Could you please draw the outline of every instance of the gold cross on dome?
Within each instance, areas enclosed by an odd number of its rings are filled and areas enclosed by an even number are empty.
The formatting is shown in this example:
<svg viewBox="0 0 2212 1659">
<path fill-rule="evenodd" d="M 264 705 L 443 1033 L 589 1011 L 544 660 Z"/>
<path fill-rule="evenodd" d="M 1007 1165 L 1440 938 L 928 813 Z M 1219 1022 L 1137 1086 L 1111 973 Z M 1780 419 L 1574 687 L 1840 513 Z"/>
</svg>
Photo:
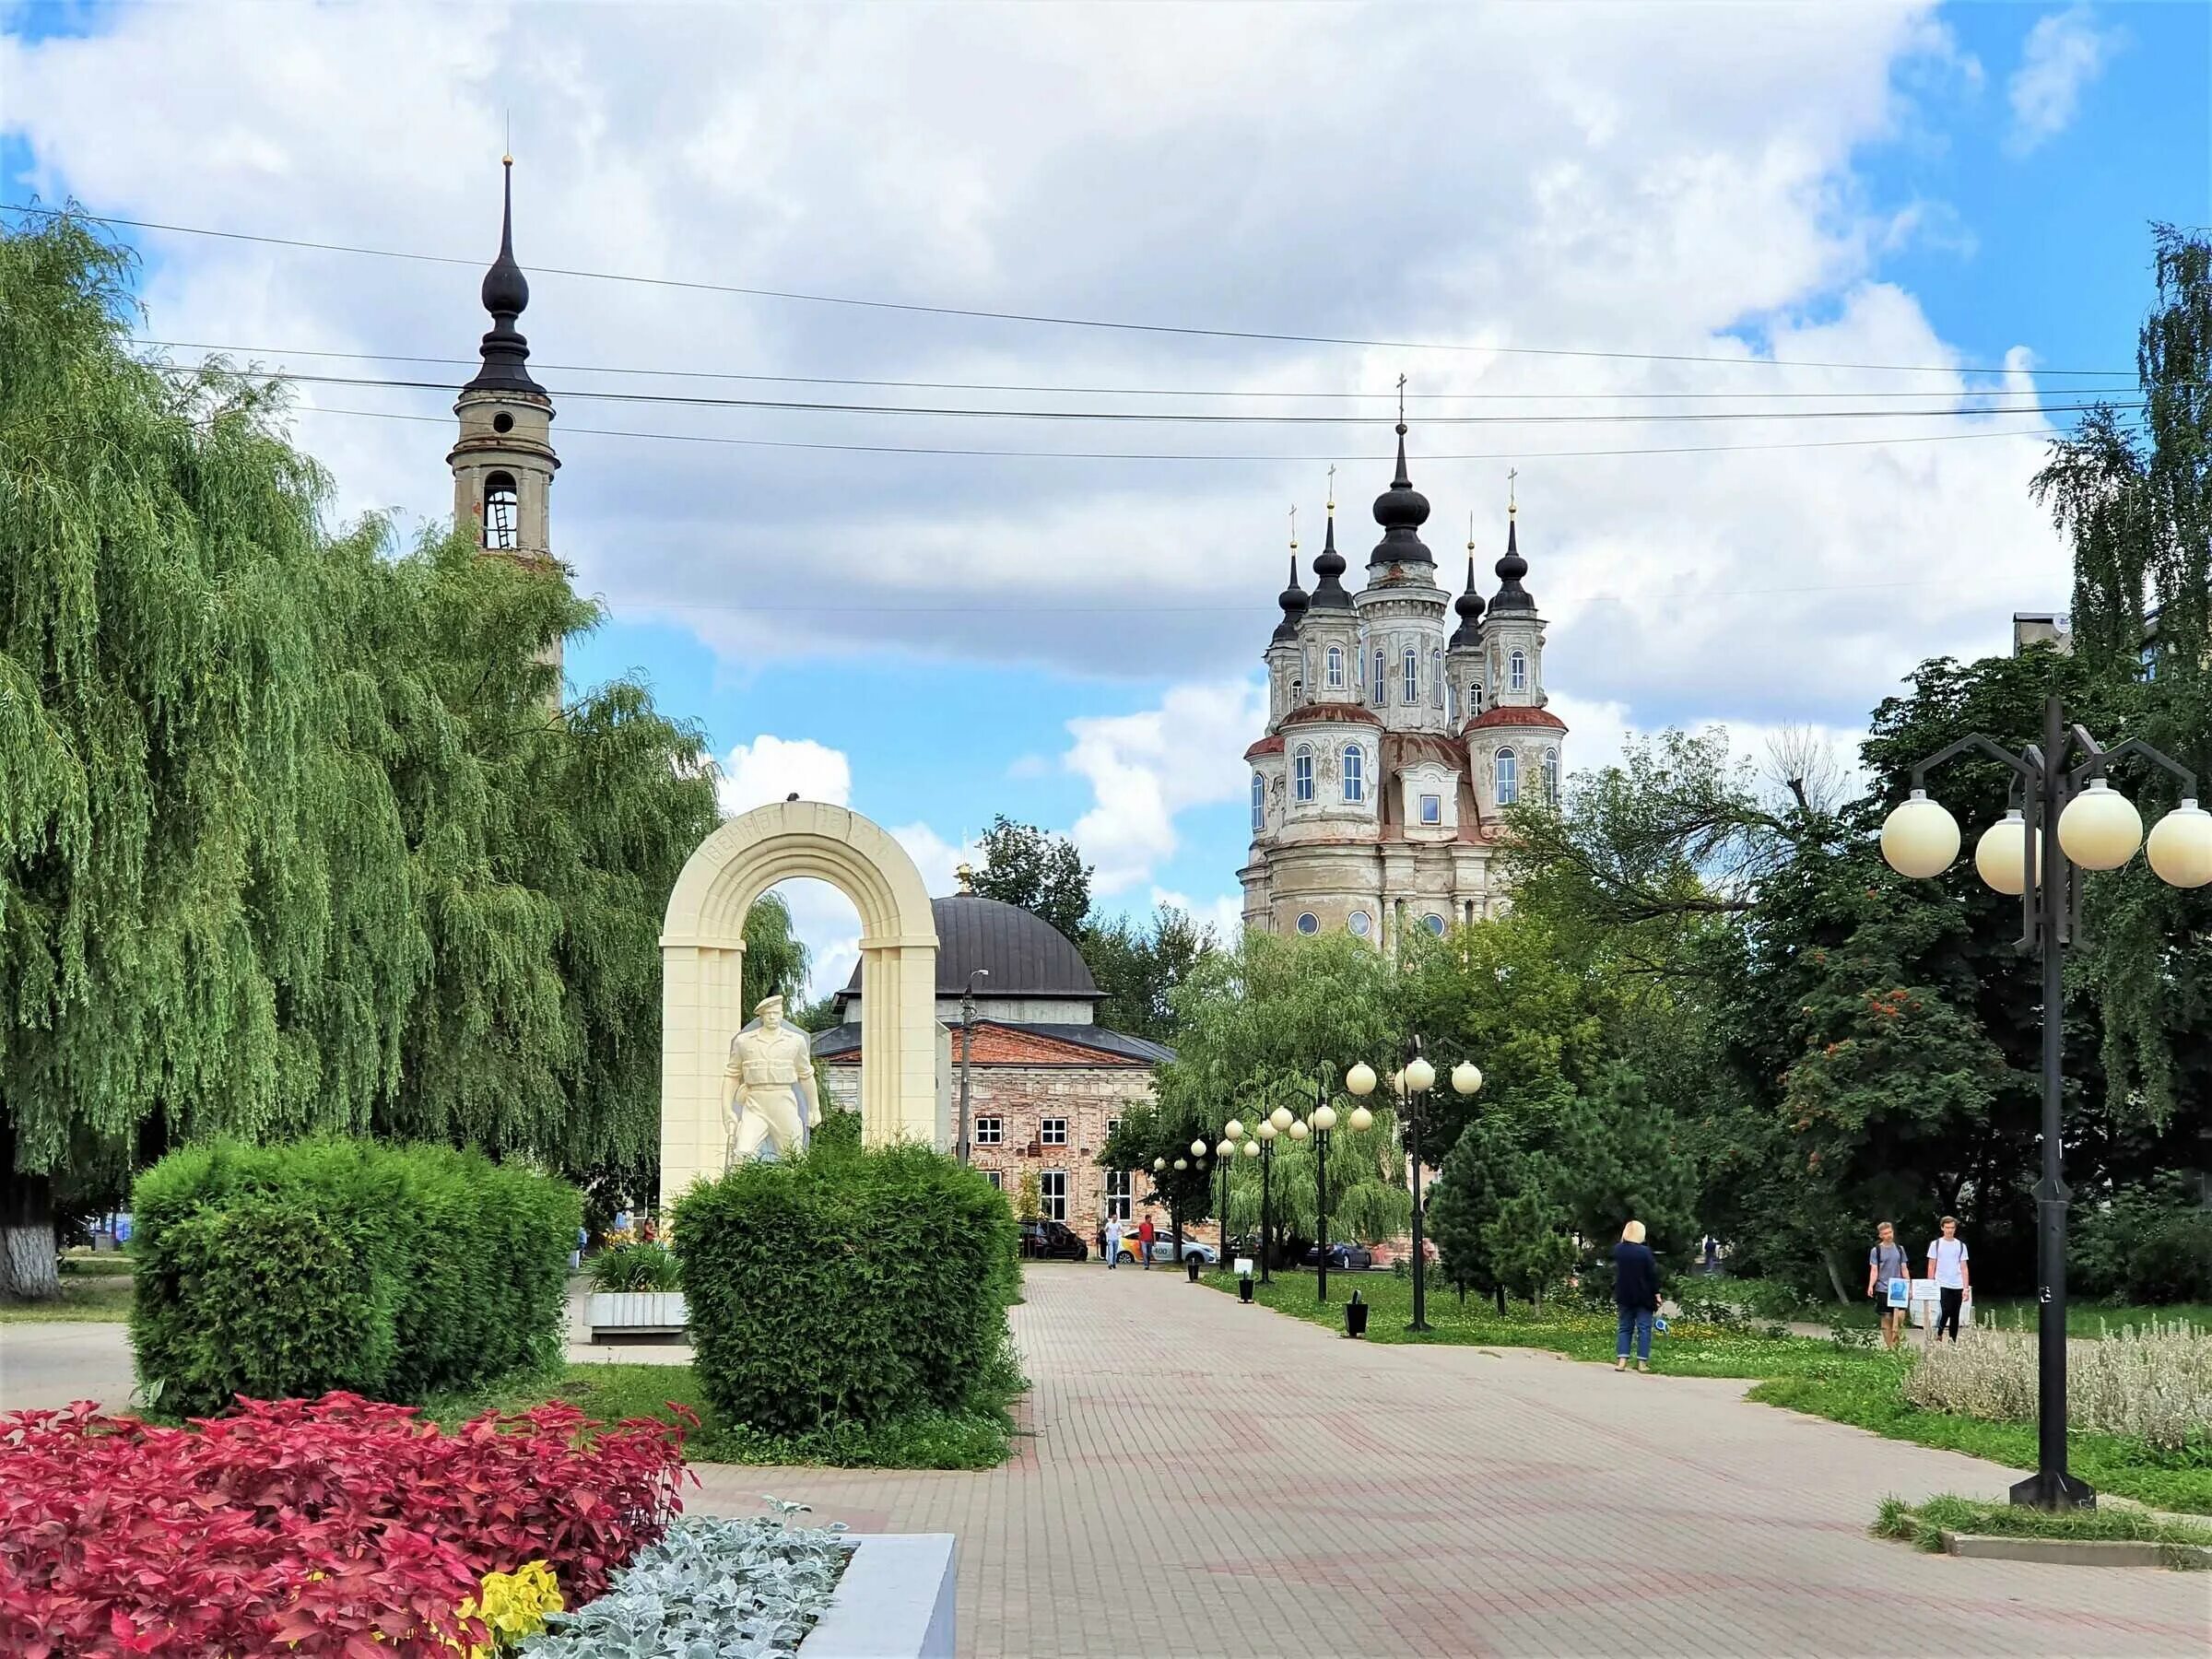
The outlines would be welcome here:
<svg viewBox="0 0 2212 1659">
<path fill-rule="evenodd" d="M 1288 510 L 1289 525 L 1290 529 L 1289 543 L 1290 547 L 1295 550 L 1298 546 L 1296 528 L 1296 520 L 1298 510 L 1294 503 Z"/>
<path fill-rule="evenodd" d="M 1514 514 L 1517 511 L 1516 492 L 1517 468 L 1509 468 L 1508 476 L 1509 483 L 1509 515 Z"/>
<path fill-rule="evenodd" d="M 1334 478 L 1337 470 L 1336 465 L 1332 463 L 1327 470 L 1327 507 L 1333 513 L 1334 500 Z"/>
</svg>

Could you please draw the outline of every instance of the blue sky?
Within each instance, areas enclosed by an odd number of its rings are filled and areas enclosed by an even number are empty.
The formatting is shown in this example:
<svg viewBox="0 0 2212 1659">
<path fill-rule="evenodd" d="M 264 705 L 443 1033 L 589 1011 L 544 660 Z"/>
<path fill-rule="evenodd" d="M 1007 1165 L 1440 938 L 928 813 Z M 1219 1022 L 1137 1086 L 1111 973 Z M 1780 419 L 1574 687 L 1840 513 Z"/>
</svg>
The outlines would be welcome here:
<svg viewBox="0 0 2212 1659">
<path fill-rule="evenodd" d="M 1837 406 L 1974 385 L 2064 394 L 2031 368 L 2128 368 L 2148 288 L 2148 220 L 2212 220 L 2211 9 L 2201 6 L 1251 7 L 1025 9 L 33 6 L 0 6 L 0 169 L 9 201 L 76 195 L 96 212 L 359 245 L 488 256 L 503 121 L 513 116 L 520 253 L 535 287 L 524 325 L 542 364 L 1240 392 L 1182 407 L 1283 412 L 1282 391 L 1543 394 L 1545 404 L 1417 404 L 1411 446 L 1439 559 L 1457 560 L 1471 511 L 1484 567 L 1497 556 L 1506 466 L 1518 465 L 1530 582 L 1552 624 L 1546 680 L 1571 727 L 1569 767 L 1604 762 L 1630 730 L 1724 722 L 1748 753 L 1786 725 L 1848 749 L 1868 707 L 1925 654 L 2003 649 L 2010 611 L 2065 604 L 2065 552 L 2024 498 L 2041 420 L 1423 426 L 1420 412 L 1613 413 L 1655 393 L 1819 392 Z M 733 800 L 830 793 L 900 831 L 940 891 L 963 839 L 1001 811 L 1077 835 L 1112 909 L 1176 895 L 1212 918 L 1230 913 L 1244 844 L 1241 757 L 1293 500 L 1315 548 L 1326 454 L 1337 453 L 1343 544 L 1359 565 L 1388 429 L 1081 426 L 597 404 L 561 401 L 555 542 L 611 618 L 569 656 L 580 684 L 635 669 L 729 761 Z M 465 357 L 482 327 L 474 270 L 141 233 L 149 338 L 244 347 L 261 360 L 331 371 L 303 350 Z M 1190 339 L 869 312 L 559 277 L 553 265 L 993 309 L 1471 345 L 2019 369 L 2012 378 Z M 340 513 L 386 508 L 410 528 L 449 510 L 441 394 L 301 385 L 296 435 L 332 468 Z M 1284 456 L 1216 462 L 892 456 L 593 437 L 591 428 L 819 442 Z M 817 896 L 803 913 L 830 973 L 848 959 L 850 920 Z M 804 397 L 974 404 L 986 394 L 812 389 Z M 454 382 L 455 367 L 336 362 L 337 371 Z M 544 370 L 555 392 L 670 382 Z M 1852 445 L 1790 452 L 1718 448 L 1783 435 Z M 1557 451 L 1678 446 L 1695 454 L 1566 456 Z"/>
</svg>

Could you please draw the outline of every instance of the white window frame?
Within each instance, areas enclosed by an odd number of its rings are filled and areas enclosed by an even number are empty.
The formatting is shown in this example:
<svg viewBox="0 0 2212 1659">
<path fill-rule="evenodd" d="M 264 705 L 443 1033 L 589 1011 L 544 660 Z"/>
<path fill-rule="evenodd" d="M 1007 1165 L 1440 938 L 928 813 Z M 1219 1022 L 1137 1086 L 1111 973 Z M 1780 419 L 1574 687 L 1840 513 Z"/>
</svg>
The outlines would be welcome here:
<svg viewBox="0 0 2212 1659">
<path fill-rule="evenodd" d="M 1347 930 L 1357 937 L 1367 938 L 1371 931 L 1372 920 L 1365 910 L 1354 910 L 1347 918 Z"/>
<path fill-rule="evenodd" d="M 1305 681 L 1302 677 L 1293 677 L 1290 683 L 1289 703 L 1293 707 L 1302 705 Z"/>
<path fill-rule="evenodd" d="M 1118 1129 L 1122 1120 L 1119 1114 L 1107 1117 L 1104 1124 L 1104 1140 L 1110 1141 Z"/>
<path fill-rule="evenodd" d="M 1064 1115 L 1041 1118 L 1039 1138 L 1040 1146 L 1063 1147 L 1070 1145 L 1069 1119 Z"/>
<path fill-rule="evenodd" d="M 1343 647 L 1331 644 L 1326 650 L 1324 660 L 1325 667 L 1325 686 L 1330 688 L 1341 688 L 1345 683 L 1345 670 Z"/>
<path fill-rule="evenodd" d="M 1265 828 L 1265 785 L 1263 774 L 1255 771 L 1252 778 L 1251 803 L 1252 829 L 1256 832 Z"/>
<path fill-rule="evenodd" d="M 1296 922 L 1296 931 L 1303 935 L 1310 936 L 1319 934 L 1319 919 L 1312 912 L 1306 912 L 1300 914 Z"/>
<path fill-rule="evenodd" d="M 972 1121 L 972 1141 L 974 1145 L 997 1147 L 1004 1144 L 1004 1120 L 1002 1114 L 993 1112 L 977 1115 Z"/>
<path fill-rule="evenodd" d="M 1496 796 L 1499 806 L 1503 806 L 1517 804 L 1519 792 L 1518 769 L 1518 757 L 1511 747 L 1499 749 L 1495 761 Z"/>
<path fill-rule="evenodd" d="M 1342 785 L 1344 801 L 1348 804 L 1363 804 L 1365 800 L 1364 777 L 1364 752 L 1358 744 L 1349 744 L 1344 747 L 1342 757 Z"/>
<path fill-rule="evenodd" d="M 1517 692 L 1526 690 L 1528 686 L 1528 663 L 1526 653 L 1517 649 L 1510 653 L 1508 661 L 1508 681 L 1510 689 Z"/>
<path fill-rule="evenodd" d="M 1404 652 L 1402 661 L 1402 700 L 1405 706 L 1417 706 L 1418 702 L 1418 652 L 1409 646 Z"/>
<path fill-rule="evenodd" d="M 1482 712 L 1483 698 L 1481 681 L 1477 679 L 1468 682 L 1466 712 L 1470 716 Z"/>
<path fill-rule="evenodd" d="M 1372 696 L 1375 706 L 1381 707 L 1387 705 L 1387 672 L 1385 653 L 1380 646 L 1373 651 L 1372 663 Z"/>
<path fill-rule="evenodd" d="M 1557 747 L 1549 747 L 1545 749 L 1542 765 L 1545 794 L 1547 804 L 1556 806 L 1559 798 L 1559 754 Z"/>
<path fill-rule="evenodd" d="M 1441 937 L 1446 930 L 1446 920 L 1440 912 L 1427 912 L 1423 919 L 1423 924 L 1433 935 Z"/>
<path fill-rule="evenodd" d="M 1298 802 L 1310 803 L 1315 799 L 1314 767 L 1313 753 L 1311 745 L 1300 745 L 1293 756 L 1294 796 Z"/>
<path fill-rule="evenodd" d="M 1441 827 L 1443 823 L 1441 794 L 1419 794 L 1418 803 L 1419 824 L 1428 827 Z"/>
<path fill-rule="evenodd" d="M 1432 647 L 1430 655 L 1430 671 L 1433 703 L 1439 707 L 1448 707 L 1448 683 L 1442 668 L 1442 654 L 1440 649 Z"/>
<path fill-rule="evenodd" d="M 994 1190 L 1003 1192 L 1004 1188 L 1003 1176 L 1000 1171 L 994 1170 L 987 1170 L 983 1171 L 987 1180 Z"/>
<path fill-rule="evenodd" d="M 482 547 L 488 550 L 502 551 L 519 549 L 520 493 L 518 481 L 510 474 L 502 471 L 486 475 L 482 511 Z"/>
<path fill-rule="evenodd" d="M 1126 1171 L 1108 1171 L 1104 1174 L 1103 1194 L 1109 1219 L 1131 1220 L 1133 1214 L 1133 1182 L 1131 1173 Z"/>
<path fill-rule="evenodd" d="M 1069 1187 L 1067 1171 L 1064 1169 L 1041 1171 L 1040 1175 L 1040 1214 L 1042 1218 L 1066 1223 L 1068 1217 Z"/>
</svg>

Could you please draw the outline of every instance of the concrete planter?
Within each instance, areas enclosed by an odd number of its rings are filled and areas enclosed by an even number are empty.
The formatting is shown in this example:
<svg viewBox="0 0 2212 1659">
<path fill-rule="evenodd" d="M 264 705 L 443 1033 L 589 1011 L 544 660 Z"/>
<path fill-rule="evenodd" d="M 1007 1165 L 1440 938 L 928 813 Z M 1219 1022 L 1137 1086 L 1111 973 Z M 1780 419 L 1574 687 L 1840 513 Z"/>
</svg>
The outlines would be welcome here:
<svg viewBox="0 0 2212 1659">
<path fill-rule="evenodd" d="M 955 1537 L 948 1534 L 925 1535 L 856 1535 L 857 1547 L 844 1570 L 827 1611 L 798 1647 L 799 1659 L 952 1659 L 955 1650 Z"/>
<path fill-rule="evenodd" d="M 682 1292 L 594 1292 L 587 1298 L 586 1321 L 595 1341 L 603 1335 L 649 1335 L 680 1334 L 688 1325 L 688 1307 Z"/>
</svg>

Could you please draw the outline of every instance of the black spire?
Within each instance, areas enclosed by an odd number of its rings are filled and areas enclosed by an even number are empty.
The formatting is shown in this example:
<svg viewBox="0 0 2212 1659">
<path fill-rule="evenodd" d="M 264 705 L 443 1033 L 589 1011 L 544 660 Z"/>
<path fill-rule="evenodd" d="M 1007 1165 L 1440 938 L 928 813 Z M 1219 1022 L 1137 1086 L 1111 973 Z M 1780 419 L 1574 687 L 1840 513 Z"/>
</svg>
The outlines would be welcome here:
<svg viewBox="0 0 2212 1659">
<path fill-rule="evenodd" d="M 1522 586 L 1522 579 L 1528 571 L 1527 561 L 1518 552 L 1516 509 L 1509 506 L 1509 539 L 1506 552 L 1496 564 L 1495 571 L 1500 581 L 1500 588 L 1489 606 L 1492 616 L 1502 610 L 1534 611 L 1535 600 Z"/>
<path fill-rule="evenodd" d="M 1284 618 L 1272 635 L 1272 642 L 1295 641 L 1299 622 L 1308 608 L 1311 602 L 1299 582 L 1295 547 L 1290 556 L 1288 584 L 1277 597 Z"/>
<path fill-rule="evenodd" d="M 1336 549 L 1335 541 L 1333 502 L 1329 505 L 1324 551 L 1314 559 L 1312 568 L 1317 580 L 1310 606 L 1316 609 L 1354 609 L 1352 597 L 1341 584 L 1340 578 L 1347 565 Z"/>
<path fill-rule="evenodd" d="M 1479 642 L 1481 618 L 1486 605 L 1476 586 L 1476 564 L 1471 540 L 1468 556 L 1466 588 L 1454 603 L 1453 609 L 1462 620 L 1448 642 L 1448 649 L 1475 648 Z"/>
<path fill-rule="evenodd" d="M 1394 565 L 1427 567 L 1433 572 L 1433 559 L 1417 533 L 1430 512 L 1430 505 L 1426 497 L 1411 487 L 1406 453 L 1405 375 L 1398 382 L 1399 401 L 1396 468 L 1391 488 L 1377 498 L 1372 510 L 1376 521 L 1385 533 L 1370 555 L 1370 573 Z"/>
<path fill-rule="evenodd" d="M 479 344 L 482 366 L 477 375 L 463 389 L 521 392 L 544 395 L 544 388 L 532 379 L 525 367 L 529 350 L 525 338 L 513 325 L 529 302 L 528 281 L 513 256 L 512 241 L 512 157 L 503 158 L 504 179 L 501 244 L 498 257 L 487 272 L 481 287 L 481 301 L 495 322 Z"/>
</svg>

